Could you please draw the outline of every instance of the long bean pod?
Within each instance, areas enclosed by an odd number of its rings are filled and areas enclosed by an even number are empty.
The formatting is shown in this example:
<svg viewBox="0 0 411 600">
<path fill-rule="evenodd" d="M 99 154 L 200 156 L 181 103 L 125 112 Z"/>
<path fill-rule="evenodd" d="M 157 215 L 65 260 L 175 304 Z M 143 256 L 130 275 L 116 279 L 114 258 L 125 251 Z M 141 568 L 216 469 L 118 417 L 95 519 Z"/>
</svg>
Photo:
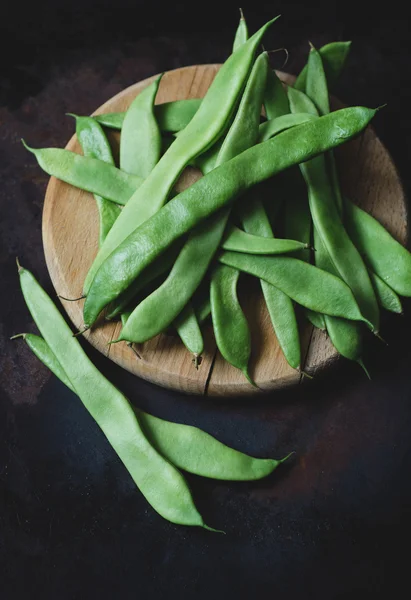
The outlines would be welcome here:
<svg viewBox="0 0 411 600">
<path fill-rule="evenodd" d="M 324 314 L 342 317 L 350 320 L 361 321 L 368 323 L 361 313 L 352 292 L 346 283 L 338 277 L 300 260 L 285 256 L 280 257 L 251 255 L 235 252 L 223 251 L 219 257 L 219 261 L 255 276 L 265 280 L 281 290 L 300 305 Z"/>
<path fill-rule="evenodd" d="M 80 117 L 73 115 L 76 120 L 76 134 L 83 151 L 84 155 L 101 160 L 109 164 L 114 165 L 114 160 L 112 155 L 111 148 L 102 128 L 95 120 L 90 117 Z M 97 194 L 94 194 L 99 214 L 99 245 L 102 244 L 112 226 L 119 215 L 121 210 L 119 206 Z"/>
<path fill-rule="evenodd" d="M 120 168 L 125 171 L 139 176 L 145 179 L 151 172 L 157 163 L 160 157 L 162 146 L 162 140 L 160 130 L 155 117 L 154 110 L 154 102 L 161 79 L 161 75 L 140 93 L 134 99 L 126 113 L 120 139 Z"/>
<path fill-rule="evenodd" d="M 253 254 L 284 254 L 310 248 L 307 244 L 294 240 L 271 238 L 258 235 L 254 235 L 246 232 L 233 225 L 231 225 L 226 234 L 222 243 L 222 249 Z"/>
<path fill-rule="evenodd" d="M 234 481 L 248 481 L 262 479 L 271 473 L 289 457 L 280 460 L 255 458 L 227 446 L 220 442 L 209 434 L 196 427 L 167 421 L 134 408 L 145 434 L 151 443 L 162 456 L 178 468 L 196 475 L 214 479 Z M 72 392 L 76 393 L 75 389 L 61 365 L 58 361 L 48 345 L 42 337 L 29 333 L 14 337 L 22 337 L 32 351 Z"/>
<path fill-rule="evenodd" d="M 351 202 L 347 200 L 344 204 L 347 228 L 353 241 L 373 271 L 398 294 L 407 297 L 411 296 L 411 253 L 389 234 L 387 230 L 372 216 Z"/>
<path fill-rule="evenodd" d="M 118 204 L 125 205 L 138 187 L 144 182 L 142 178 L 122 171 L 114 166 L 98 159 L 85 156 L 66 150 L 57 148 L 33 149 L 23 142 L 26 148 L 35 155 L 39 165 L 46 173 L 74 186 L 105 198 Z"/>
<path fill-rule="evenodd" d="M 332 88 L 339 77 L 342 71 L 350 50 L 351 42 L 347 41 L 348 42 L 333 42 L 320 47 L 319 52 L 323 61 L 324 67 L 329 88 L 332 89 Z M 307 72 L 307 65 L 305 65 L 296 80 L 294 84 L 295 89 L 305 92 L 306 90 Z"/>
<path fill-rule="evenodd" d="M 27 306 L 43 337 L 65 372 L 84 405 L 101 429 L 140 490 L 154 509 L 166 519 L 174 523 L 206 527 L 202 518 L 195 506 L 188 486 L 180 472 L 159 454 L 146 438 L 137 416 L 126 397 L 106 379 L 101 374 L 87 356 L 70 330 L 56 307 L 29 271 L 19 267 L 20 284 Z"/>
</svg>

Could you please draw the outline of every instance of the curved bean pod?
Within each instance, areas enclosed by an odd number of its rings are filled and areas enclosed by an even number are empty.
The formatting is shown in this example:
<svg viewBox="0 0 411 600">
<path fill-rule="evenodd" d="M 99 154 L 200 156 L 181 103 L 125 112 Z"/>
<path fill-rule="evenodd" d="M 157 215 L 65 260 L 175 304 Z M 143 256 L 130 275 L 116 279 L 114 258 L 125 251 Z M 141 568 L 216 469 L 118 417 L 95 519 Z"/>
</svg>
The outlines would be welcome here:
<svg viewBox="0 0 411 600">
<path fill-rule="evenodd" d="M 85 325 L 92 325 L 103 308 L 129 286 L 146 267 L 175 241 L 212 213 L 225 206 L 258 182 L 262 181 L 291 166 L 307 160 L 347 141 L 366 127 L 377 111 L 361 107 L 353 107 L 334 112 L 318 119 L 290 129 L 267 141 L 256 145 L 216 168 L 174 198 L 147 221 L 138 227 L 104 262 L 99 269 L 87 295 L 83 310 Z"/>
<path fill-rule="evenodd" d="M 310 323 L 315 327 L 325 332 L 326 328 L 326 327 L 324 315 L 315 312 L 308 309 L 305 309 L 305 315 Z"/>
<path fill-rule="evenodd" d="M 211 276 L 210 297 L 213 328 L 218 348 L 225 360 L 235 367 L 241 370 L 249 382 L 254 385 L 248 371 L 248 363 L 251 352 L 251 338 L 247 320 L 238 301 L 237 286 L 240 273 L 237 269 L 221 264 L 214 268 Z"/>
<path fill-rule="evenodd" d="M 255 458 L 224 445 L 209 434 L 196 427 L 167 421 L 134 408 L 145 434 L 159 453 L 178 468 L 196 475 L 220 480 L 239 481 L 249 481 L 262 479 L 272 473 L 279 465 L 287 460 L 290 455 L 280 460 Z M 74 393 L 76 392 L 62 367 L 43 338 L 33 334 L 19 334 L 26 342 L 35 355 Z"/>
<path fill-rule="evenodd" d="M 156 165 L 160 157 L 162 146 L 162 140 L 160 131 L 154 113 L 154 102 L 162 76 L 161 74 L 158 78 L 137 95 L 126 112 L 120 139 L 120 169 L 127 172 L 146 178 Z"/>
<path fill-rule="evenodd" d="M 122 213 L 100 249 L 84 283 L 84 291 L 87 295 L 94 277 L 102 264 L 133 231 L 158 211 L 165 203 L 172 187 L 186 165 L 195 157 L 213 145 L 226 130 L 237 103 L 237 99 L 241 93 L 253 62 L 255 53 L 266 31 L 277 18 L 267 23 L 242 46 L 224 63 L 207 92 L 197 113 L 162 157 L 139 190 L 132 196 L 127 204 L 127 210 Z"/>
<path fill-rule="evenodd" d="M 173 523 L 207 527 L 195 506 L 188 486 L 180 472 L 156 451 L 145 436 L 135 412 L 125 396 L 107 380 L 100 373 L 84 352 L 56 307 L 29 271 L 19 267 L 20 284 L 27 306 L 43 337 L 68 377 L 84 405 L 102 430 L 138 487 L 152 507 L 162 516 Z"/>
<path fill-rule="evenodd" d="M 202 353 L 204 349 L 204 343 L 202 334 L 193 308 L 190 301 L 183 309 L 174 321 L 174 325 L 179 336 L 188 350 L 194 355 L 194 363 L 197 369 L 199 363 L 198 358 Z"/>
<path fill-rule="evenodd" d="M 210 298 L 209 294 L 202 298 L 200 302 L 194 304 L 194 308 L 197 318 L 198 322 L 201 324 L 210 316 L 211 312 L 211 307 Z"/>
<path fill-rule="evenodd" d="M 379 303 L 381 307 L 391 312 L 402 314 L 402 305 L 400 299 L 396 293 L 390 288 L 386 282 L 373 272 L 369 270 L 369 275 L 375 290 L 376 296 Z"/>
<path fill-rule="evenodd" d="M 351 41 L 346 42 L 333 42 L 322 46 L 319 50 L 323 62 L 327 80 L 330 89 L 332 88 L 339 77 L 342 71 L 350 50 Z M 306 90 L 307 70 L 307 66 L 306 64 L 294 83 L 294 88 L 303 92 Z"/>
<path fill-rule="evenodd" d="M 154 110 L 156 119 L 162 132 L 173 133 L 178 132 L 185 128 L 199 109 L 202 99 L 195 99 L 190 99 L 178 100 L 155 105 Z M 91 117 L 105 127 L 121 130 L 124 122 L 126 112 L 117 112 L 115 113 L 106 113 L 98 115 Z"/>
<path fill-rule="evenodd" d="M 232 224 L 227 232 L 222 243 L 222 249 L 253 254 L 284 254 L 310 248 L 307 244 L 293 240 L 264 237 L 247 233 Z"/>
<path fill-rule="evenodd" d="M 320 115 L 328 114 L 330 111 L 330 104 L 326 77 L 321 56 L 314 46 L 311 44 L 307 66 L 307 76 L 305 93 L 314 103 Z"/>
<path fill-rule="evenodd" d="M 240 20 L 235 34 L 232 51 L 234 52 L 247 41 L 248 37 L 248 31 L 247 24 L 245 19 L 241 7 L 240 10 Z"/>
<path fill-rule="evenodd" d="M 334 192 L 328 175 L 324 156 L 318 156 L 312 160 L 300 165 L 300 169 L 307 185 L 310 210 L 314 225 L 336 271 L 350 287 L 354 294 L 363 315 L 371 323 L 374 330 L 378 332 L 379 322 L 379 310 L 373 287 L 369 277 L 367 269 L 360 254 L 348 235 L 343 224 L 336 204 Z M 307 109 L 307 101 L 302 93 L 290 88 L 292 99 L 292 110 L 299 112 Z M 311 79 L 311 72 L 309 67 L 307 79 Z M 310 56 L 317 56 L 318 53 L 312 52 Z M 330 117 L 334 112 L 325 116 Z"/>
<path fill-rule="evenodd" d="M 312 310 L 325 314 L 342 317 L 347 319 L 368 322 L 361 314 L 350 288 L 339 278 L 303 261 L 286 256 L 272 257 L 242 254 L 242 253 L 224 251 L 219 257 L 219 261 L 233 267 L 265 280 L 281 290 L 299 304 Z"/>
<path fill-rule="evenodd" d="M 292 300 L 286 294 L 266 281 L 260 279 L 260 282 L 264 298 L 273 328 L 280 346 L 287 361 L 292 368 L 298 368 L 301 361 L 301 351 L 297 320 Z M 272 229 L 267 215 L 262 203 L 259 199 L 255 200 L 252 203 L 243 207 L 240 216 L 243 225 L 246 232 L 251 232 L 264 237 L 268 240 L 274 241 Z"/>
<path fill-rule="evenodd" d="M 361 359 L 363 344 L 363 338 L 360 324 L 353 321 L 349 321 L 337 317 L 333 317 L 326 315 L 319 315 L 323 317 L 326 329 L 334 346 L 341 355 L 350 360 L 356 361 L 362 364 Z M 337 275 L 336 270 L 328 253 L 317 231 L 318 230 L 314 230 L 314 242 L 316 250 L 315 254 L 316 266 L 334 275 Z"/>
<path fill-rule="evenodd" d="M 101 160 L 109 164 L 114 165 L 114 160 L 112 156 L 111 148 L 102 128 L 95 120 L 90 117 L 80 117 L 73 115 L 76 121 L 76 134 L 85 156 Z M 108 233 L 121 211 L 120 207 L 115 205 L 112 201 L 107 200 L 98 194 L 94 194 L 99 214 L 99 246 L 103 243 Z"/>
<path fill-rule="evenodd" d="M 351 237 L 360 252 L 365 258 L 372 270 L 399 295 L 407 297 L 411 296 L 411 253 L 390 235 L 386 229 L 372 216 L 348 200 L 344 204 L 346 219 L 346 224 Z"/>
<path fill-rule="evenodd" d="M 284 115 L 288 115 L 290 112 L 288 97 L 284 87 L 274 70 L 269 69 L 264 97 L 264 106 L 267 117 L 267 119 L 272 120 L 279 118 Z"/>
<path fill-rule="evenodd" d="M 259 137 L 258 141 L 261 142 L 265 141 L 286 130 L 289 128 L 314 120 L 317 116 L 307 113 L 297 113 L 295 114 L 287 114 L 260 124 L 259 129 Z"/>
<path fill-rule="evenodd" d="M 327 80 L 323 63 L 320 53 L 312 46 L 309 56 L 308 64 L 306 88 L 306 93 L 316 105 L 320 115 L 328 114 L 330 111 L 330 105 Z M 329 174 L 336 204 L 340 215 L 342 215 L 343 207 L 343 203 L 334 154 L 331 151 L 327 156 L 329 168 Z"/>
<path fill-rule="evenodd" d="M 118 204 L 125 205 L 138 187 L 144 182 L 142 178 L 122 171 L 114 166 L 100 160 L 88 157 L 69 151 L 57 148 L 35 149 L 31 148 L 23 141 L 26 148 L 35 155 L 39 165 L 46 173 L 74 186 L 87 191 L 101 196 Z"/>
</svg>

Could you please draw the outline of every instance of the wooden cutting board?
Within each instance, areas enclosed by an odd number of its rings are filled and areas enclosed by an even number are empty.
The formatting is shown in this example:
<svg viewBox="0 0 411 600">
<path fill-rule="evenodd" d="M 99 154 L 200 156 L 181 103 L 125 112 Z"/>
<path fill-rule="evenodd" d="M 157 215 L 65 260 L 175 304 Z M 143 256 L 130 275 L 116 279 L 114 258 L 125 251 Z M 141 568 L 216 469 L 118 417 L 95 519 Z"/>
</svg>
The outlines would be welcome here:
<svg viewBox="0 0 411 600">
<path fill-rule="evenodd" d="M 245 379 L 240 371 L 227 364 L 216 349 L 211 326 L 205 328 L 205 350 L 201 367 L 197 370 L 193 367 L 191 356 L 177 337 L 163 334 L 137 347 L 140 359 L 124 342 L 108 345 L 120 332 L 120 323 L 100 322 L 93 330 L 84 334 L 91 344 L 115 362 L 138 376 L 162 386 L 192 393 L 215 395 L 251 394 L 256 391 Z M 46 193 L 43 216 L 43 241 L 47 264 L 53 284 L 58 294 L 70 298 L 81 296 L 84 279 L 98 249 L 98 215 L 93 196 L 51 177 Z M 362 136 L 337 149 L 337 161 L 344 193 L 377 218 L 400 242 L 405 243 L 407 234 L 407 216 L 404 192 L 395 167 L 388 153 L 370 127 Z M 265 390 L 300 383 L 301 375 L 287 364 L 280 349 L 258 286 L 251 286 L 244 300 L 244 308 L 248 317 L 252 333 L 251 374 L 261 390 Z M 202 65 L 182 68 L 164 73 L 155 102 L 160 103 L 181 99 L 203 97 L 219 69 L 219 65 Z M 301 331 L 302 353 L 305 371 L 311 374 L 332 364 L 339 357 L 325 334 L 305 323 Z M 155 79 L 156 75 L 129 87 L 97 109 L 95 114 L 126 110 L 136 95 Z M 77 330 L 83 327 L 82 310 L 83 302 L 61 302 Z M 193 182 L 200 174 L 193 169 L 187 169 L 178 185 L 182 189 Z M 109 132 L 114 152 L 118 157 L 119 133 Z M 65 148 L 82 153 L 74 135 Z M 284 73 L 278 73 L 282 80 L 291 84 L 294 78 Z"/>
</svg>

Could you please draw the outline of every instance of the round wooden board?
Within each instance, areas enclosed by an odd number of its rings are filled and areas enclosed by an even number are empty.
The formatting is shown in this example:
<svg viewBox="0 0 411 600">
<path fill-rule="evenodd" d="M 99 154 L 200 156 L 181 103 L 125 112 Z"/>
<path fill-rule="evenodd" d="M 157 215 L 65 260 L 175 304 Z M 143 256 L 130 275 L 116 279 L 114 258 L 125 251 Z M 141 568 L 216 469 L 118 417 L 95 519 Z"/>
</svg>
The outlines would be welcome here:
<svg viewBox="0 0 411 600">
<path fill-rule="evenodd" d="M 108 345 L 120 332 L 120 323 L 104 322 L 85 334 L 90 343 L 101 352 L 126 369 L 145 379 L 163 386 L 191 393 L 218 395 L 248 394 L 256 391 L 238 370 L 226 363 L 216 349 L 211 327 L 206 328 L 203 361 L 198 371 L 194 368 L 190 355 L 177 337 L 161 335 L 138 347 L 140 360 L 124 342 Z M 51 177 L 46 193 L 43 216 L 43 240 L 46 259 L 52 281 L 57 293 L 68 298 L 75 298 L 81 295 L 84 279 L 96 253 L 98 245 L 98 215 L 93 196 Z M 404 193 L 396 170 L 388 153 L 370 127 L 362 136 L 338 149 L 337 158 L 343 192 L 376 217 L 400 242 L 405 243 L 407 235 L 407 217 Z M 286 363 L 274 333 L 261 294 L 252 291 L 246 299 L 244 308 L 251 326 L 253 349 L 250 367 L 251 375 L 263 391 L 300 382 L 301 376 Z M 160 103 L 179 99 L 203 97 L 219 69 L 219 65 L 202 65 L 182 68 L 164 73 L 155 102 Z M 301 333 L 302 353 L 305 371 L 312 374 L 336 361 L 337 355 L 326 335 L 306 324 Z M 125 111 L 136 95 L 158 76 L 153 76 L 128 88 L 101 106 L 95 113 Z M 82 302 L 62 302 L 76 329 L 82 328 Z M 187 169 L 180 180 L 179 187 L 184 188 L 200 175 L 192 169 Z M 66 148 L 72 151 L 82 153 L 74 135 Z M 119 134 L 109 133 L 115 155 L 118 151 Z M 279 72 L 281 79 L 290 84 L 294 77 Z"/>
</svg>

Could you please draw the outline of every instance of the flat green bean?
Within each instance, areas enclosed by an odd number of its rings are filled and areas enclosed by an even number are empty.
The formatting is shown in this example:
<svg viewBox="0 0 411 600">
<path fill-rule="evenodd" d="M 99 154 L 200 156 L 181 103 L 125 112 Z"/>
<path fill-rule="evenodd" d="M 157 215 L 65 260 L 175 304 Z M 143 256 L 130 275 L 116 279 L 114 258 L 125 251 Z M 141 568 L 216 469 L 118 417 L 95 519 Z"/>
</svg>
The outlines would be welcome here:
<svg viewBox="0 0 411 600">
<path fill-rule="evenodd" d="M 157 121 L 161 131 L 168 133 L 173 133 L 178 132 L 185 128 L 192 119 L 200 106 L 202 99 L 183 99 L 156 105 L 154 108 Z M 93 118 L 102 125 L 111 128 L 121 130 L 126 112 L 118 112 L 116 113 L 106 113 L 98 115 L 94 115 Z"/>
<path fill-rule="evenodd" d="M 63 369 L 84 405 L 101 429 L 140 490 L 152 507 L 164 518 L 174 523 L 207 527 L 195 506 L 188 486 L 180 472 L 159 454 L 146 438 L 137 416 L 126 397 L 106 379 L 100 373 L 84 352 L 56 307 L 29 271 L 19 267 L 20 284 L 27 306 L 43 337 Z"/>
<path fill-rule="evenodd" d="M 388 285 L 388 284 L 377 275 L 369 270 L 369 275 L 375 290 L 376 296 L 379 303 L 381 307 L 391 312 L 402 314 L 402 305 L 400 299 L 396 293 Z"/>
<path fill-rule="evenodd" d="M 248 37 L 248 31 L 247 24 L 245 19 L 241 7 L 240 9 L 240 19 L 235 35 L 233 45 L 233 52 L 234 52 L 247 41 Z"/>
<path fill-rule="evenodd" d="M 165 203 L 172 187 L 184 168 L 193 158 L 213 145 L 226 130 L 237 104 L 237 99 L 243 90 L 245 82 L 254 61 L 254 55 L 266 31 L 277 20 L 277 17 L 266 24 L 233 54 L 227 60 L 220 69 L 205 96 L 197 113 L 162 157 L 139 190 L 130 199 L 125 210 L 117 220 L 99 251 L 84 284 L 84 291 L 87 295 L 95 275 L 102 264 L 136 228 L 157 212 Z"/>
<path fill-rule="evenodd" d="M 292 128 L 265 142 L 256 145 L 216 168 L 171 200 L 159 211 L 134 231 L 104 262 L 99 269 L 87 296 L 83 311 L 85 324 L 89 326 L 93 324 L 103 308 L 129 286 L 146 267 L 175 241 L 208 216 L 227 205 L 258 182 L 263 181 L 289 167 L 307 160 L 347 141 L 364 129 L 375 114 L 375 110 L 359 107 L 353 107 L 337 111 L 313 121 Z"/>
<path fill-rule="evenodd" d="M 411 253 L 390 235 L 386 229 L 373 217 L 348 200 L 344 204 L 346 223 L 351 238 L 371 269 L 391 288 L 398 294 L 407 297 L 411 296 Z"/>
<path fill-rule="evenodd" d="M 308 309 L 305 309 L 305 315 L 310 323 L 315 327 L 325 332 L 326 328 L 326 327 L 324 315 L 315 312 Z"/>
<path fill-rule="evenodd" d="M 341 317 L 351 320 L 362 321 L 368 324 L 367 320 L 362 316 L 356 301 L 348 285 L 338 277 L 298 259 L 284 256 L 279 257 L 251 255 L 235 252 L 223 251 L 219 257 L 219 261 L 267 281 L 281 290 L 297 303 L 312 310 L 328 315 Z"/>
<path fill-rule="evenodd" d="M 324 319 L 325 327 L 334 346 L 341 355 L 350 360 L 356 361 L 361 364 L 362 346 L 363 337 L 360 323 L 326 315 L 322 315 Z M 318 230 L 314 230 L 314 242 L 316 250 L 315 255 L 316 266 L 334 275 L 338 274 L 330 257 L 317 231 Z"/>
<path fill-rule="evenodd" d="M 190 301 L 182 310 L 174 321 L 174 325 L 177 331 L 179 336 L 188 350 L 194 355 L 194 359 L 193 359 L 195 367 L 198 368 L 199 364 L 198 360 L 204 349 L 204 343 L 202 334 L 193 308 Z"/>
<path fill-rule="evenodd" d="M 111 148 L 102 128 L 95 120 L 90 117 L 80 117 L 73 115 L 76 120 L 76 134 L 85 156 L 101 160 L 109 164 L 114 165 L 114 160 L 112 156 Z M 109 231 L 120 213 L 120 207 L 99 195 L 94 194 L 99 214 L 99 245 L 101 246 Z"/>
<path fill-rule="evenodd" d="M 288 459 L 290 455 L 280 460 L 255 458 L 231 448 L 223 444 L 207 433 L 193 426 L 166 421 L 134 408 L 145 434 L 151 443 L 162 456 L 178 468 L 196 475 L 214 479 L 234 481 L 249 481 L 262 479 L 273 472 L 279 465 Z M 21 334 L 14 337 L 22 337 L 36 356 L 72 391 L 76 393 L 75 389 L 62 367 L 43 338 L 33 334 Z"/>
<path fill-rule="evenodd" d="M 347 42 L 333 42 L 325 45 L 319 49 L 319 52 L 323 61 L 325 72 L 330 90 L 333 87 L 340 75 L 349 53 L 351 42 Z M 295 89 L 305 92 L 306 89 L 307 71 L 307 64 L 297 78 L 294 84 Z"/>
<path fill-rule="evenodd" d="M 74 186 L 100 196 L 118 204 L 125 205 L 133 194 L 143 183 L 143 179 L 137 176 L 126 173 L 115 167 L 101 160 L 85 156 L 69 151 L 57 148 L 35 149 L 31 148 L 23 141 L 26 148 L 35 155 L 39 165 L 46 173 Z"/>
<path fill-rule="evenodd" d="M 280 346 L 287 361 L 292 368 L 298 368 L 301 361 L 301 351 L 297 320 L 292 300 L 279 289 L 267 282 L 261 279 L 260 282 L 264 298 L 273 328 Z M 267 240 L 274 241 L 272 229 L 262 202 L 258 199 L 254 199 L 252 203 L 243 206 L 240 216 L 243 225 L 246 232 L 252 232 L 260 236 L 264 236 Z"/>
<path fill-rule="evenodd" d="M 249 374 L 248 365 L 251 352 L 251 338 L 247 320 L 241 308 L 237 294 L 237 286 L 240 273 L 237 269 L 221 264 L 217 264 L 212 271 L 210 293 L 211 310 L 214 333 L 218 349 L 224 358 L 232 365 L 242 371 L 244 375 L 251 384 L 255 385 Z"/>
<path fill-rule="evenodd" d="M 264 98 L 264 106 L 267 117 L 270 120 L 274 120 L 284 115 L 288 115 L 290 113 L 288 97 L 283 85 L 274 70 L 269 69 Z"/>
<path fill-rule="evenodd" d="M 330 106 L 327 79 L 322 58 L 319 52 L 312 46 L 310 53 L 308 63 L 306 90 L 307 94 L 315 104 L 321 116 L 330 112 Z M 334 154 L 331 151 L 327 156 L 329 170 L 329 174 L 336 204 L 340 215 L 342 215 L 343 203 Z"/>
<path fill-rule="evenodd" d="M 160 130 L 154 114 L 154 102 L 162 76 L 160 76 L 136 96 L 126 113 L 120 139 L 120 169 L 139 176 L 145 179 L 151 172 L 159 160 L 162 147 L 162 140 Z"/>
<path fill-rule="evenodd" d="M 372 328 L 377 332 L 379 325 L 379 310 L 373 287 L 369 278 L 367 269 L 360 254 L 348 235 L 342 222 L 335 200 L 334 192 L 328 175 L 324 156 L 319 156 L 299 166 L 307 185 L 310 210 L 314 225 L 336 271 L 349 286 L 353 292 L 362 313 L 367 320 L 372 323 Z M 300 102 L 304 97 L 303 93 L 293 90 L 291 94 L 293 96 L 292 109 L 296 111 L 307 110 L 306 99 L 300 106 Z M 332 117 L 332 113 L 320 118 Z M 310 69 L 307 76 L 310 77 Z"/>
<path fill-rule="evenodd" d="M 284 254 L 310 248 L 307 244 L 293 240 L 264 237 L 247 233 L 232 224 L 225 235 L 222 245 L 222 249 L 253 254 Z"/>
</svg>

